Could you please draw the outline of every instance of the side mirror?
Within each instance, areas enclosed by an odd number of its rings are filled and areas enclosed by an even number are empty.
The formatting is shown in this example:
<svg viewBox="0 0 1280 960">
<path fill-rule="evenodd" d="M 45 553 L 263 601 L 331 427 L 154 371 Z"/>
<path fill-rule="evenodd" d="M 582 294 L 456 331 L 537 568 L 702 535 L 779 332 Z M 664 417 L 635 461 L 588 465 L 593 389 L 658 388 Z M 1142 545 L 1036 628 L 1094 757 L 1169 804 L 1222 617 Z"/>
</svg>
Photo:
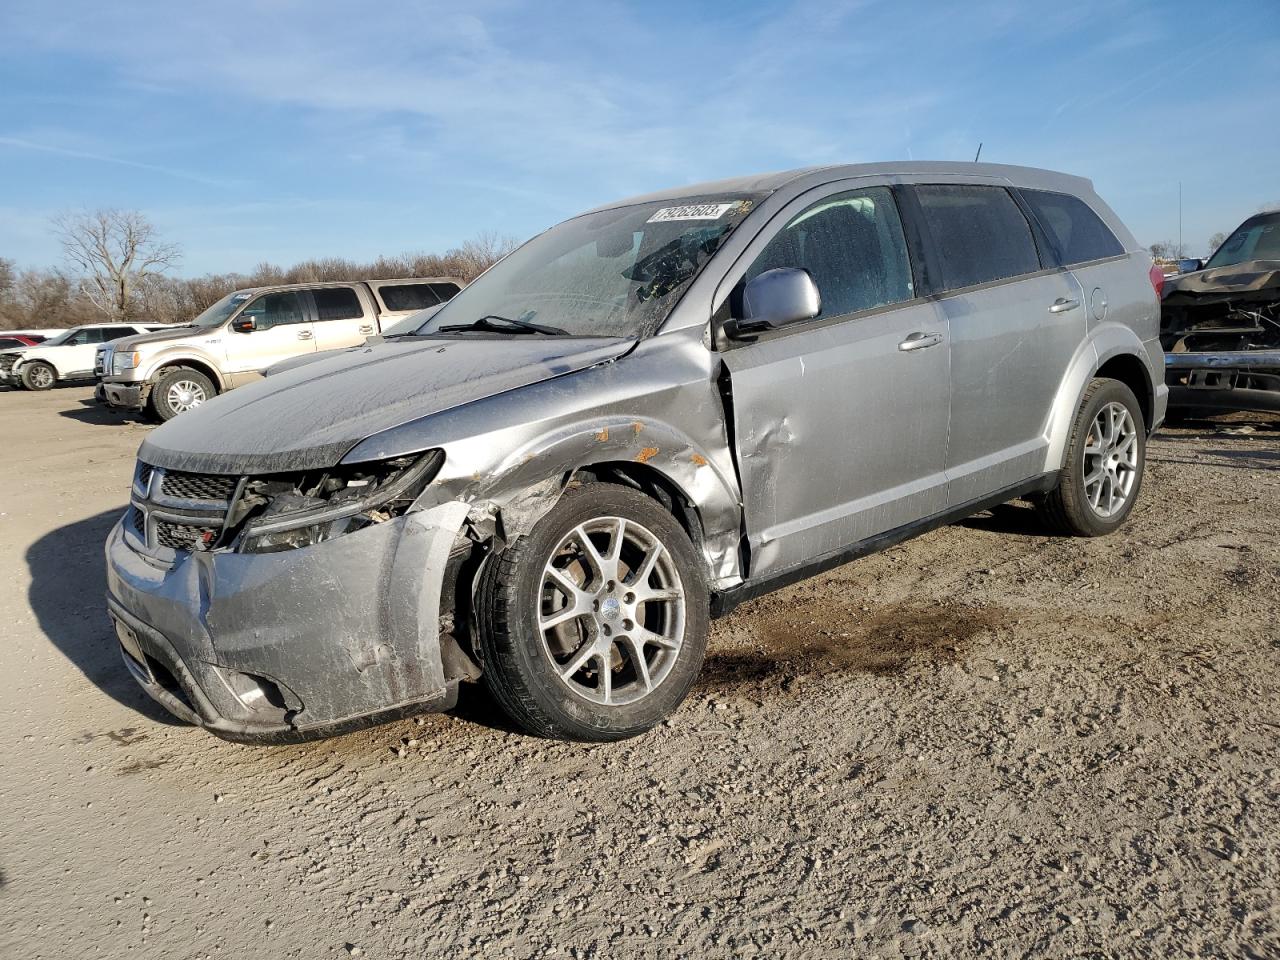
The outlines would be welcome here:
<svg viewBox="0 0 1280 960">
<path fill-rule="evenodd" d="M 240 333 L 247 333 L 255 331 L 257 328 L 256 318 L 253 316 L 241 316 L 231 323 L 232 329 Z"/>
<path fill-rule="evenodd" d="M 1202 259 L 1182 259 L 1177 262 L 1179 275 L 1194 272 L 1203 269 L 1204 263 Z"/>
<path fill-rule="evenodd" d="M 817 286 L 808 272 L 798 268 L 775 268 L 760 274 L 747 283 L 742 294 L 742 319 L 726 324 L 725 332 L 731 337 L 740 338 L 745 334 L 778 328 L 813 319 L 821 314 L 821 297 Z"/>
</svg>

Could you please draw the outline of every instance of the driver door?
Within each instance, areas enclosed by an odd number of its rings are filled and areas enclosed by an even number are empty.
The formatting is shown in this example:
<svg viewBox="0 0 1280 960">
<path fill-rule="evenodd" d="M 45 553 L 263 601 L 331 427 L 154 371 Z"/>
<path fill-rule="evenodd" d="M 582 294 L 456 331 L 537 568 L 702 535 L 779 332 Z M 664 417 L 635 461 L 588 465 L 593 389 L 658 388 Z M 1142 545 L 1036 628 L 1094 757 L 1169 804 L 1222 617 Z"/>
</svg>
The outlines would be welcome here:
<svg viewBox="0 0 1280 960">
<path fill-rule="evenodd" d="M 306 300 L 297 291 L 278 291 L 260 295 L 248 303 L 229 325 L 224 336 L 227 361 L 226 370 L 236 385 L 258 378 L 264 369 L 280 361 L 316 350 L 313 327 Z M 251 317 L 255 320 L 255 330 L 242 332 L 235 329 L 236 322 Z"/>
<path fill-rule="evenodd" d="M 889 187 L 873 186 L 853 190 L 828 187 L 799 199 L 777 217 L 783 225 L 755 240 L 747 253 L 754 258 L 742 277 L 744 282 L 770 268 L 789 267 L 807 270 L 819 289 L 822 313 L 815 319 L 763 333 L 755 342 L 733 342 L 723 354 L 731 385 L 734 442 L 741 480 L 751 579 L 775 576 L 840 554 L 856 543 L 944 510 L 946 493 L 945 460 L 949 419 L 948 344 L 946 324 L 932 304 L 918 297 L 897 205 Z"/>
</svg>

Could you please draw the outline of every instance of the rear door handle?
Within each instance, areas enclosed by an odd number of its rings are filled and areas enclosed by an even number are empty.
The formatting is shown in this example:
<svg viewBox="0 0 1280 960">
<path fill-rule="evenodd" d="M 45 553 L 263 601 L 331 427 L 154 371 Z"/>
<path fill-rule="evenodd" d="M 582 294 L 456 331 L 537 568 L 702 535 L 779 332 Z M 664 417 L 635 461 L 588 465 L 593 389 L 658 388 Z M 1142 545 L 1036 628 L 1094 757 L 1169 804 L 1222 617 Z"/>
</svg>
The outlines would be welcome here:
<svg viewBox="0 0 1280 960">
<path fill-rule="evenodd" d="M 923 349 L 937 345 L 942 341 L 942 335 L 937 333 L 914 332 L 897 345 L 899 350 L 905 352 Z"/>
<path fill-rule="evenodd" d="M 373 325 L 361 325 L 359 328 L 360 333 L 369 334 L 373 333 Z"/>
<path fill-rule="evenodd" d="M 309 331 L 298 331 L 297 338 L 301 340 L 307 340 L 312 339 L 313 334 Z"/>
<path fill-rule="evenodd" d="M 1056 314 L 1067 312 L 1079 307 L 1079 301 L 1075 299 L 1059 298 L 1048 308 L 1050 312 Z"/>
</svg>

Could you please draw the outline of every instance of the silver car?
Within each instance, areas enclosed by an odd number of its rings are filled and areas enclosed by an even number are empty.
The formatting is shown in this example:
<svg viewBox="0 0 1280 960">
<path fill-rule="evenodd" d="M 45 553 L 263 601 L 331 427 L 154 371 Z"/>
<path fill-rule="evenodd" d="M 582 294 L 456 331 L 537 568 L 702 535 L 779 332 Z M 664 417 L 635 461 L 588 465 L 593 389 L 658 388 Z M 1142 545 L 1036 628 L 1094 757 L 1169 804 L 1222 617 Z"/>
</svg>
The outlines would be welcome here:
<svg viewBox="0 0 1280 960">
<path fill-rule="evenodd" d="M 1117 529 L 1139 498 L 1147 436 L 1163 419 L 1167 399 L 1151 260 L 1085 179 L 1037 170 L 984 164 L 897 163 L 830 167 L 696 185 L 608 205 L 554 226 L 502 260 L 415 330 L 283 371 L 207 403 L 150 434 L 141 447 L 128 511 L 108 538 L 109 607 L 129 671 L 170 712 L 233 740 L 268 742 L 324 735 L 385 718 L 449 707 L 461 682 L 482 679 L 517 724 L 538 735 L 603 741 L 637 735 L 674 711 L 702 665 L 710 619 L 760 594 L 1012 498 L 1029 498 L 1056 531 L 1093 537 Z"/>
</svg>

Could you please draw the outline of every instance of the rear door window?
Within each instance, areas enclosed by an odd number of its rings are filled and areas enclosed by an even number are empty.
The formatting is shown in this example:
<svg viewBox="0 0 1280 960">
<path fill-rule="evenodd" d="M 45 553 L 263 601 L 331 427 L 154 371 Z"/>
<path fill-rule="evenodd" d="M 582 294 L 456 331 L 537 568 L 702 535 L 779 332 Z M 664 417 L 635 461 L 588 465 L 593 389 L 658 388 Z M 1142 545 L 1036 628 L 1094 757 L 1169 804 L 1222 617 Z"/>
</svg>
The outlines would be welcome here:
<svg viewBox="0 0 1280 960">
<path fill-rule="evenodd" d="M 131 326 L 117 326 L 103 329 L 102 341 L 109 342 L 128 336 L 134 335 L 139 331 Z"/>
<path fill-rule="evenodd" d="M 932 240 L 944 289 L 949 290 L 1010 278 L 1038 271 L 1041 266 L 1031 230 L 1026 218 L 1008 191 L 1001 187 L 960 184 L 937 185 L 925 184 L 913 188 L 920 205 L 925 225 Z"/>
<path fill-rule="evenodd" d="M 297 324 L 307 322 L 306 311 L 300 297 L 293 291 L 263 294 L 246 307 L 241 316 L 254 318 L 256 330 L 263 330 L 278 326 Z"/>
<path fill-rule="evenodd" d="M 1085 202 L 1075 196 L 1047 191 L 1020 189 L 1020 193 L 1056 249 L 1060 265 L 1077 264 L 1119 255 L 1124 252 L 1123 246 L 1107 226 Z"/>
<path fill-rule="evenodd" d="M 356 291 L 348 287 L 316 289 L 312 291 L 318 322 L 359 318 L 363 316 L 364 311 Z"/>
<path fill-rule="evenodd" d="M 414 311 L 438 304 L 441 300 L 432 288 L 433 284 L 421 283 L 419 284 L 390 284 L 379 286 L 378 292 L 388 311 Z"/>
<path fill-rule="evenodd" d="M 914 297 L 911 271 L 903 231 L 892 194 L 887 188 L 874 187 L 825 198 L 803 211 L 776 234 L 745 274 L 747 281 L 768 270 L 778 268 L 799 268 L 807 270 L 817 285 L 821 299 L 821 318 L 843 315 L 908 300 Z"/>
</svg>

